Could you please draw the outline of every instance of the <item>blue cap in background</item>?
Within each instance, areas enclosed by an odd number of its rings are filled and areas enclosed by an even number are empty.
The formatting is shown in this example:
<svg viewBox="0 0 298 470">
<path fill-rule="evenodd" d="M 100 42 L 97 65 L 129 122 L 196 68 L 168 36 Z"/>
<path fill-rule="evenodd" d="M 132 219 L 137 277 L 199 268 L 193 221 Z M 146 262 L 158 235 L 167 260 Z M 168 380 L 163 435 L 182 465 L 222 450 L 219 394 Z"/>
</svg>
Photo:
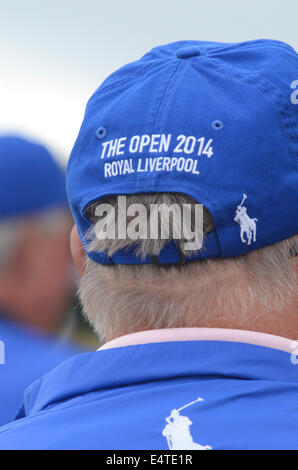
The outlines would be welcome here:
<svg viewBox="0 0 298 470">
<path fill-rule="evenodd" d="M 298 79 L 298 57 L 296 51 L 287 44 L 272 40 L 258 40 L 235 44 L 195 41 L 182 41 L 155 48 L 139 60 L 123 67 L 114 73 L 101 85 L 88 102 L 83 123 L 68 163 L 67 178 L 68 196 L 81 239 L 84 245 L 84 234 L 92 225 L 85 212 L 89 204 L 107 195 L 168 192 L 187 194 L 206 207 L 213 217 L 216 231 L 206 235 L 202 252 L 188 258 L 235 257 L 291 237 L 298 233 L 298 106 L 293 89 Z M 125 264 L 152 263 L 149 256 L 143 261 L 131 251 L 121 250 L 109 258 L 101 252 L 87 252 L 89 257 L 97 262 L 107 264 Z M 178 261 L 181 255 L 172 241 L 160 253 L 159 262 L 170 263 Z"/>
<path fill-rule="evenodd" d="M 37 143 L 15 136 L 0 136 L 0 219 L 20 216 L 39 212 L 50 209 L 68 207 L 65 185 L 65 175 L 63 170 L 45 147 Z"/>
</svg>

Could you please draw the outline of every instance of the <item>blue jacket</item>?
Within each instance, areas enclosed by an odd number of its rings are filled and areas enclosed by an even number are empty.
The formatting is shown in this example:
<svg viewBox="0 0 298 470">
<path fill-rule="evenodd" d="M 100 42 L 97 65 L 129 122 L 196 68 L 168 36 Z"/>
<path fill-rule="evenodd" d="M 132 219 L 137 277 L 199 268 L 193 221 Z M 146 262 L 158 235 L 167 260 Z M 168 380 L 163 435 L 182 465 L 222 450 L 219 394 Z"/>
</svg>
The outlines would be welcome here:
<svg viewBox="0 0 298 470">
<path fill-rule="evenodd" d="M 22 403 L 25 389 L 31 384 L 46 373 L 73 355 L 79 353 L 80 349 L 70 344 L 64 343 L 54 338 L 33 331 L 1 318 L 0 321 L 0 365 L 0 425 L 7 423 L 13 420 L 18 412 Z"/>
<path fill-rule="evenodd" d="M 27 390 L 23 407 L 18 420 L 0 428 L 0 449 L 104 449 L 108 450 L 133 449 L 165 450 L 170 449 L 298 449 L 298 366 L 291 362 L 289 353 L 261 346 L 234 342 L 211 341 L 187 341 L 155 343 L 122 347 L 78 355 L 68 360 L 36 382 Z"/>
</svg>

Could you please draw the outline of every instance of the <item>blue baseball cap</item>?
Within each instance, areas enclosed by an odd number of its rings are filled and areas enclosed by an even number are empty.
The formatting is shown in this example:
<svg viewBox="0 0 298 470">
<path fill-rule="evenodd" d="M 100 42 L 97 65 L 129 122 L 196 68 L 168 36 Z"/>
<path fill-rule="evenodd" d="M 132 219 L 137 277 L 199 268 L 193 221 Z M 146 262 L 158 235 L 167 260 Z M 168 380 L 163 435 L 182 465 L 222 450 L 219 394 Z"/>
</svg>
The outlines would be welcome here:
<svg viewBox="0 0 298 470">
<path fill-rule="evenodd" d="M 102 252 L 87 252 L 85 235 L 92 223 L 86 215 L 86 209 L 92 203 L 108 195 L 171 192 L 189 195 L 208 209 L 214 220 L 216 231 L 206 235 L 202 249 L 197 255 L 186 257 L 185 261 L 218 257 L 235 257 L 288 238 L 298 233 L 298 83 L 298 57 L 296 51 L 285 43 L 273 40 L 257 40 L 237 44 L 195 41 L 182 41 L 155 48 L 138 60 L 123 67 L 106 79 L 89 100 L 84 119 L 68 163 L 67 176 L 67 188 L 69 200 L 80 237 L 89 257 L 98 263 L 109 264 L 127 264 L 152 263 L 150 257 L 141 260 L 132 249 L 119 251 L 109 258 Z M 159 263 L 173 263 L 179 261 L 180 254 L 174 242 L 169 242 L 159 254 Z"/>
<path fill-rule="evenodd" d="M 65 184 L 65 173 L 45 147 L 37 143 L 12 135 L 0 136 L 0 219 L 22 216 L 39 212 L 50 209 L 67 207 L 68 203 Z"/>
</svg>

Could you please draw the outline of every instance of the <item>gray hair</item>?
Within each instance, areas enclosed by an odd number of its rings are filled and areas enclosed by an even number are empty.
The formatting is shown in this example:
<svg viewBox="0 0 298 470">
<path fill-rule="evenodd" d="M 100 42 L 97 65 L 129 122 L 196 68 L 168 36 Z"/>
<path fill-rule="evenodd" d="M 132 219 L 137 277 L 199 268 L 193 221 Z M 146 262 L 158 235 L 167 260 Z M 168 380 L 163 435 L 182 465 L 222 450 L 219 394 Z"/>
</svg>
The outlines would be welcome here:
<svg viewBox="0 0 298 470">
<path fill-rule="evenodd" d="M 257 317 L 261 307 L 263 315 L 272 311 L 280 311 L 291 303 L 296 290 L 296 274 L 294 258 L 290 254 L 291 249 L 298 246 L 298 235 L 275 244 L 235 258 L 220 258 L 198 261 L 179 266 L 131 265 L 118 265 L 108 266 L 98 264 L 86 257 L 84 273 L 80 279 L 79 294 L 86 317 L 100 337 L 105 340 L 137 331 L 162 328 L 195 327 L 203 326 L 208 327 L 219 326 L 213 322 L 219 315 L 222 321 L 236 315 L 239 328 L 246 317 L 258 304 Z M 86 236 L 90 240 L 89 251 L 103 251 L 111 257 L 117 250 L 137 245 L 137 254 L 142 256 L 158 254 L 168 240 L 142 240 L 120 239 L 109 239 L 99 240 L 93 236 L 96 223 L 95 211 L 98 203 L 94 203 L 88 209 L 87 214 L 93 223 L 93 228 Z M 142 203 L 147 207 L 157 203 L 170 205 L 175 203 L 180 205 L 191 202 L 193 207 L 196 203 L 192 198 L 181 194 L 166 194 L 127 195 L 127 204 Z M 204 235 L 215 230 L 211 214 L 204 207 L 203 230 Z M 110 197 L 105 200 L 117 210 L 117 197 Z M 173 232 L 168 235 L 170 240 Z"/>
</svg>

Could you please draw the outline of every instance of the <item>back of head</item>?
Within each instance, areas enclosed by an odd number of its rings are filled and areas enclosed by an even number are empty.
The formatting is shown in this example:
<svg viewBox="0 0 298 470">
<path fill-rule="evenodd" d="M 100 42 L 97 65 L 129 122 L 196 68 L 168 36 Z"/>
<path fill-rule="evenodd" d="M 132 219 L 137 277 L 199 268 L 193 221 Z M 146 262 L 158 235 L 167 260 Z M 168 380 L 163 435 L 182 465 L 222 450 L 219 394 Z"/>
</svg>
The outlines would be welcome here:
<svg viewBox="0 0 298 470">
<path fill-rule="evenodd" d="M 297 249 L 298 161 L 298 108 L 293 100 L 293 77 L 297 68 L 297 54 L 290 46 L 277 41 L 260 40 L 237 44 L 225 44 L 197 41 L 179 42 L 156 48 L 137 61 L 127 65 L 110 76 L 89 100 L 81 129 L 68 164 L 68 193 L 79 235 L 88 257 L 79 292 L 87 315 L 98 332 L 107 338 L 143 329 L 185 326 L 212 326 L 256 329 L 260 326 L 259 317 L 263 317 L 263 330 L 272 333 L 290 333 L 293 317 L 286 323 L 281 313 L 297 302 L 296 287 L 297 264 L 294 255 Z M 203 244 L 195 249 L 184 250 L 182 241 L 175 236 L 175 225 L 184 223 L 176 219 L 165 238 L 159 232 L 152 237 L 148 233 L 151 217 L 147 210 L 151 205 L 164 203 L 168 206 L 175 205 L 177 214 L 188 204 L 192 209 L 190 217 L 192 227 L 196 205 L 202 204 L 204 219 L 195 224 L 194 231 Z M 142 204 L 142 228 L 136 230 L 139 220 L 131 221 L 136 214 L 135 203 Z M 126 195 L 127 212 L 117 197 Z M 123 232 L 124 221 L 133 223 Z"/>
</svg>

